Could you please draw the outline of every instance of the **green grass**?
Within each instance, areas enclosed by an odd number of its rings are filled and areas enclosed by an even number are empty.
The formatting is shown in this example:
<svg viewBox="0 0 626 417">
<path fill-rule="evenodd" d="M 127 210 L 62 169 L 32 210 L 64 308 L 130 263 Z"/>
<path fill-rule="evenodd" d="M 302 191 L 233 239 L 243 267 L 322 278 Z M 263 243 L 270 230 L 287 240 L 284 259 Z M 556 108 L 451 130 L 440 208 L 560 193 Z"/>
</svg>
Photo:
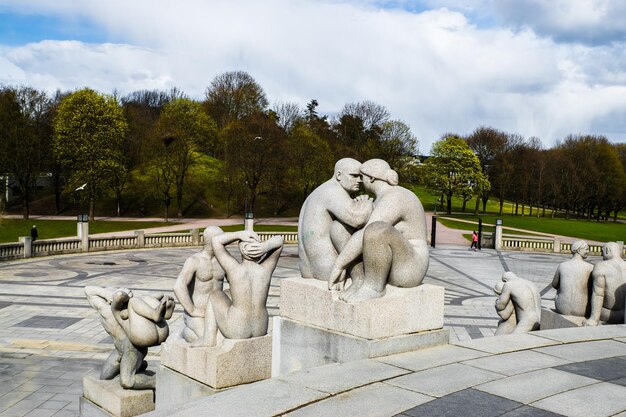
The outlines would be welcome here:
<svg viewBox="0 0 626 417">
<path fill-rule="evenodd" d="M 261 225 L 254 225 L 254 232 L 297 232 L 297 226 L 283 225 L 272 225 L 265 224 Z M 220 227 L 226 232 L 230 232 L 244 230 L 244 224 L 240 224 L 238 225 L 234 225 L 224 226 Z"/>
<path fill-rule="evenodd" d="M 496 218 L 502 218 L 503 222 L 503 227 L 510 227 L 545 233 L 572 237 L 602 242 L 613 241 L 621 241 L 626 240 L 626 224 L 622 223 L 588 221 L 586 220 L 567 220 L 559 218 L 538 217 L 507 215 L 500 216 L 492 215 L 480 215 L 484 223 L 495 224 Z M 471 215 L 453 215 L 447 217 L 454 217 L 477 221 L 478 217 Z M 516 234 L 519 232 L 511 231 Z"/>
<path fill-rule="evenodd" d="M 444 219 L 438 217 L 437 221 L 447 227 L 454 229 L 460 230 L 477 231 L 479 225 L 475 224 L 471 224 L 454 220 Z M 524 235 L 533 236 L 538 236 L 537 234 L 529 232 L 521 232 L 504 227 L 502 231 L 506 234 Z M 496 227 L 492 226 L 487 226 L 483 225 L 482 230 L 484 232 L 493 233 Z M 478 221 L 478 219 L 467 218 L 467 220 Z M 471 233 L 463 236 L 467 236 L 471 237 Z"/>
<path fill-rule="evenodd" d="M 0 243 L 16 242 L 20 236 L 30 236 L 30 230 L 33 225 L 37 225 L 39 239 L 52 239 L 62 237 L 77 236 L 77 222 L 70 220 L 46 220 L 32 219 L 28 220 L 16 219 L 2 219 L 0 223 Z M 89 229 L 90 234 L 150 228 L 170 225 L 173 223 L 157 222 L 98 221 L 91 221 L 89 225 Z"/>
</svg>

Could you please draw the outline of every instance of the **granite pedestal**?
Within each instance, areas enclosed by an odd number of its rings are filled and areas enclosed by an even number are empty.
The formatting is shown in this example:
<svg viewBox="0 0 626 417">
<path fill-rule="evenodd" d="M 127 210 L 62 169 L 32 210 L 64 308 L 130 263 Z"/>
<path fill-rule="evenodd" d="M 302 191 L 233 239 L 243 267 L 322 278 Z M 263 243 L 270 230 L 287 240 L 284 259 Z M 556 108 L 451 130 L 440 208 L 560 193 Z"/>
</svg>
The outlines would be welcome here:
<svg viewBox="0 0 626 417">
<path fill-rule="evenodd" d="M 161 357 L 162 365 L 214 389 L 219 389 L 253 382 L 269 378 L 271 373 L 272 335 L 265 336 L 248 339 L 225 339 L 216 347 L 191 347 L 182 339 L 167 340 L 162 346 Z"/>
<path fill-rule="evenodd" d="M 443 329 L 444 287 L 426 284 L 411 288 L 399 288 L 388 286 L 384 297 L 352 304 L 339 300 L 339 293 L 328 291 L 326 283 L 313 279 L 291 278 L 281 280 L 280 317 L 274 317 L 273 328 L 272 377 L 278 376 L 300 370 L 335 362 L 344 362 L 405 352 L 449 343 L 449 332 Z"/>
<path fill-rule="evenodd" d="M 581 327 L 586 317 L 582 317 L 570 315 L 563 315 L 559 313 L 552 309 L 546 308 L 542 308 L 541 315 L 540 326 L 540 330 L 546 330 L 564 328 L 577 327 Z"/>
<path fill-rule="evenodd" d="M 83 395 L 80 399 L 80 417 L 131 417 L 146 413 L 155 409 L 154 394 L 154 390 L 127 390 L 120 387 L 119 376 L 112 380 L 101 380 L 91 376 L 83 377 Z"/>
</svg>

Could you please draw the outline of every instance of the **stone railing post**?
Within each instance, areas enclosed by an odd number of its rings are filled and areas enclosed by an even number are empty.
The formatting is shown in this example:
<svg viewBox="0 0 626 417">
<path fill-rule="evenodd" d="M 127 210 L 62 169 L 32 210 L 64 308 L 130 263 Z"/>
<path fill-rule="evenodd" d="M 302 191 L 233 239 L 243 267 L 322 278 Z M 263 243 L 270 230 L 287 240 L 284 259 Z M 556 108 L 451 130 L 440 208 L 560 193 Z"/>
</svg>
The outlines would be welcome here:
<svg viewBox="0 0 626 417">
<path fill-rule="evenodd" d="M 560 238 L 556 237 L 554 237 L 553 242 L 553 252 L 556 253 L 560 253 L 561 251 L 561 242 Z"/>
<path fill-rule="evenodd" d="M 137 248 L 144 248 L 145 246 L 145 232 L 142 230 L 139 230 L 135 231 L 137 246 Z"/>
<path fill-rule="evenodd" d="M 32 239 L 31 237 L 23 236 L 24 237 L 19 237 L 19 241 L 23 244 L 24 248 L 23 252 L 24 256 L 24 258 L 31 258 L 32 256 Z"/>
<path fill-rule="evenodd" d="M 495 236 L 495 243 L 494 241 L 495 250 L 501 250 L 502 248 L 502 239 L 503 235 L 502 224 L 502 220 L 500 219 L 496 219 Z"/>
<path fill-rule="evenodd" d="M 191 229 L 191 244 L 195 246 L 200 246 L 200 229 Z"/>
<path fill-rule="evenodd" d="M 87 222 L 79 222 L 78 225 L 80 229 L 78 230 L 80 231 L 79 236 L 81 240 L 81 251 L 84 252 L 88 252 L 89 250 L 89 223 Z"/>
<path fill-rule="evenodd" d="M 617 243 L 619 246 L 619 253 L 621 257 L 624 257 L 624 241 L 617 241 Z M 625 319 L 626 321 L 626 318 Z"/>
</svg>

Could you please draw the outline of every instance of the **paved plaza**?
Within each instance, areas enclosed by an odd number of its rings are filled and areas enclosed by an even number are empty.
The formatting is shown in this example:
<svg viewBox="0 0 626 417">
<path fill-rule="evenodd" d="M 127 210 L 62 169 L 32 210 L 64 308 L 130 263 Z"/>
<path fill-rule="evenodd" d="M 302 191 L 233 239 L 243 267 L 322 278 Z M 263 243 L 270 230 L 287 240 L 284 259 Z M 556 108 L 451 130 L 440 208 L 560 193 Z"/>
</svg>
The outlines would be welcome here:
<svg viewBox="0 0 626 417">
<path fill-rule="evenodd" d="M 322 372 L 333 372 L 333 366 L 352 366 L 364 375 L 371 371 L 371 381 L 349 387 L 351 393 L 316 391 L 335 396 L 294 413 L 298 415 L 334 415 L 331 408 L 349 405 L 353 394 L 361 389 L 372 398 L 372 408 L 376 411 L 375 398 L 394 398 L 399 393 L 407 399 L 397 404 L 411 405 L 401 409 L 380 409 L 375 415 L 388 415 L 404 412 L 408 415 L 437 415 L 444 407 L 454 411 L 454 405 L 485 402 L 487 409 L 504 410 L 495 414 L 482 413 L 477 415 L 500 415 L 516 410 L 512 415 L 550 415 L 548 406 L 542 408 L 526 405 L 539 400 L 532 386 L 553 378 L 575 382 L 563 382 L 568 388 L 557 391 L 565 400 L 570 401 L 564 392 L 586 386 L 626 399 L 626 344 L 621 342 L 626 336 L 624 326 L 610 326 L 615 333 L 604 333 L 593 336 L 596 340 L 582 350 L 583 356 L 575 357 L 579 350 L 551 352 L 548 346 L 562 343 L 552 338 L 534 337 L 535 341 L 519 348 L 498 350 L 500 337 L 492 339 L 498 320 L 494 307 L 493 287 L 503 272 L 509 270 L 536 283 L 542 294 L 544 306 L 553 306 L 554 290 L 549 286 L 557 264 L 569 258 L 564 255 L 513 252 L 469 251 L 464 247 L 441 246 L 431 250 L 430 266 L 424 282 L 446 287 L 444 326 L 450 330 L 450 341 L 456 345 L 437 349 L 452 349 L 462 355 L 439 363 L 434 359 L 428 360 L 418 367 L 410 354 L 396 355 L 397 359 L 362 361 L 354 365 L 334 365 Z M 82 391 L 82 377 L 88 374 L 98 375 L 100 363 L 113 348 L 111 340 L 101 327 L 97 313 L 88 305 L 82 290 L 87 285 L 129 287 L 137 294 L 144 292 L 170 292 L 184 260 L 200 248 L 171 248 L 70 255 L 0 263 L 0 416 L 78 416 L 78 399 Z M 271 314 L 277 315 L 280 279 L 299 276 L 296 245 L 286 245 L 272 280 L 268 305 Z M 503 377 L 512 378 L 511 382 L 519 384 L 521 393 L 528 391 L 527 397 L 514 398 L 513 394 L 498 391 L 502 385 L 487 383 Z M 626 409 L 626 404 L 618 402 L 600 409 L 600 413 L 584 415 L 611 415 Z M 175 332 L 182 324 L 180 306 L 177 306 L 169 327 Z M 282 384 L 279 379 L 251 385 L 248 389 L 260 389 Z M 156 370 L 159 351 L 151 348 L 148 358 Z M 483 356 L 507 353 L 507 360 L 480 360 Z M 599 397 L 592 388 L 584 390 L 591 402 Z M 611 377 L 600 377 L 602 368 L 612 370 Z M 516 365 L 529 360 L 534 365 L 526 368 Z M 557 408 L 552 411 L 558 414 L 576 415 Z M 426 349 L 426 355 L 440 356 Z M 340 402 L 347 395 L 350 402 Z M 600 259 L 591 256 L 591 263 Z"/>
</svg>

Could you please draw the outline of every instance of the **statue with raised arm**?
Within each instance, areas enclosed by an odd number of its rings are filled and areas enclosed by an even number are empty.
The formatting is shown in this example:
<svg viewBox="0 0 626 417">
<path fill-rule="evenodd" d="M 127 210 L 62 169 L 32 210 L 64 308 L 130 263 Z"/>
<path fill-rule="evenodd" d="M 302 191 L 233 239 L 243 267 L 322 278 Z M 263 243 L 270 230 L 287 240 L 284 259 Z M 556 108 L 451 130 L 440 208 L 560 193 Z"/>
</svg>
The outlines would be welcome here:
<svg viewBox="0 0 626 417">
<path fill-rule="evenodd" d="M 361 163 L 351 158 L 339 159 L 335 165 L 333 177 L 318 187 L 307 197 L 300 211 L 298 230 L 298 248 L 301 274 L 303 278 L 314 278 L 323 281 L 327 280 L 338 254 L 348 241 L 355 230 L 364 227 L 373 209 L 373 205 L 370 198 L 366 195 L 361 195 L 353 199 L 352 196 L 359 191 L 362 183 L 361 174 L 359 170 Z"/>
<path fill-rule="evenodd" d="M 204 336 L 195 346 L 215 346 L 217 342 L 217 330 L 227 339 L 246 339 L 267 335 L 269 315 L 266 305 L 272 274 L 276 266 L 282 250 L 283 240 L 282 236 L 276 236 L 264 242 L 260 242 L 258 235 L 250 230 L 230 233 L 222 233 L 213 237 L 212 243 L 215 256 L 225 272 L 230 286 L 230 297 L 221 290 L 216 290 L 210 293 L 205 316 L 206 326 Z M 242 258 L 241 262 L 234 258 L 226 249 L 227 244 L 238 242 Z"/>
<path fill-rule="evenodd" d="M 223 233 L 222 229 L 216 226 L 207 226 L 203 232 L 204 246 L 202 251 L 193 255 L 186 260 L 174 286 L 174 292 L 178 300 L 184 309 L 183 317 L 184 325 L 182 332 L 183 339 L 189 343 L 196 342 L 204 336 L 205 324 L 205 312 L 210 293 L 223 288 L 224 273 L 214 254 L 212 240 L 214 236 Z"/>
<path fill-rule="evenodd" d="M 597 263 L 594 267 L 592 273 L 592 291 L 590 313 L 590 317 L 582 323 L 586 326 L 593 326 L 598 325 L 600 321 L 613 324 L 620 323 L 624 323 L 624 303 L 626 292 L 626 262 L 621 258 L 620 247 L 616 242 L 608 242 L 603 245 L 602 250 L 603 261 Z"/>
<path fill-rule="evenodd" d="M 501 287 L 497 285 L 495 291 L 500 292 L 495 304 L 496 310 L 504 322 L 500 323 L 496 333 L 497 334 L 517 333 L 526 332 L 539 329 L 541 314 L 541 300 L 539 292 L 535 284 L 525 279 L 519 277 L 514 273 L 509 271 L 504 273 L 501 278 L 503 283 Z M 516 322 L 514 326 L 509 320 L 514 317 Z M 514 311 L 510 310 L 512 305 Z"/>
<path fill-rule="evenodd" d="M 593 265 L 585 261 L 589 251 L 589 245 L 583 240 L 578 240 L 572 243 L 571 250 L 573 255 L 571 259 L 560 264 L 557 268 L 552 283 L 557 292 L 555 299 L 555 311 L 561 314 L 582 317 L 587 317 L 589 313 L 590 283 L 591 273 L 593 269 Z"/>
<path fill-rule="evenodd" d="M 94 286 L 86 286 L 85 291 L 89 304 L 96 309 L 100 315 L 102 324 L 106 332 L 112 337 L 116 351 L 112 352 L 105 361 L 99 379 L 110 380 L 120 375 L 120 385 L 126 389 L 154 389 L 156 381 L 154 376 L 144 373 L 148 363 L 144 360 L 149 347 L 158 345 L 166 339 L 169 333 L 169 329 L 166 320 L 171 318 L 174 308 L 174 301 L 172 297 L 160 294 L 156 296 L 134 296 L 131 290 L 125 289 L 105 288 Z"/>
<path fill-rule="evenodd" d="M 374 208 L 364 228 L 354 232 L 335 260 L 328 278 L 329 288 L 345 280 L 347 267 L 362 258 L 364 272 L 362 276 L 352 274 L 352 285 L 339 296 L 341 300 L 352 303 L 382 297 L 388 284 L 398 287 L 415 287 L 421 284 L 429 266 L 429 254 L 426 238 L 426 221 L 422 204 L 413 192 L 398 185 L 398 174 L 382 159 L 372 159 L 362 164 L 360 170 L 365 191 L 375 195 Z"/>
</svg>

